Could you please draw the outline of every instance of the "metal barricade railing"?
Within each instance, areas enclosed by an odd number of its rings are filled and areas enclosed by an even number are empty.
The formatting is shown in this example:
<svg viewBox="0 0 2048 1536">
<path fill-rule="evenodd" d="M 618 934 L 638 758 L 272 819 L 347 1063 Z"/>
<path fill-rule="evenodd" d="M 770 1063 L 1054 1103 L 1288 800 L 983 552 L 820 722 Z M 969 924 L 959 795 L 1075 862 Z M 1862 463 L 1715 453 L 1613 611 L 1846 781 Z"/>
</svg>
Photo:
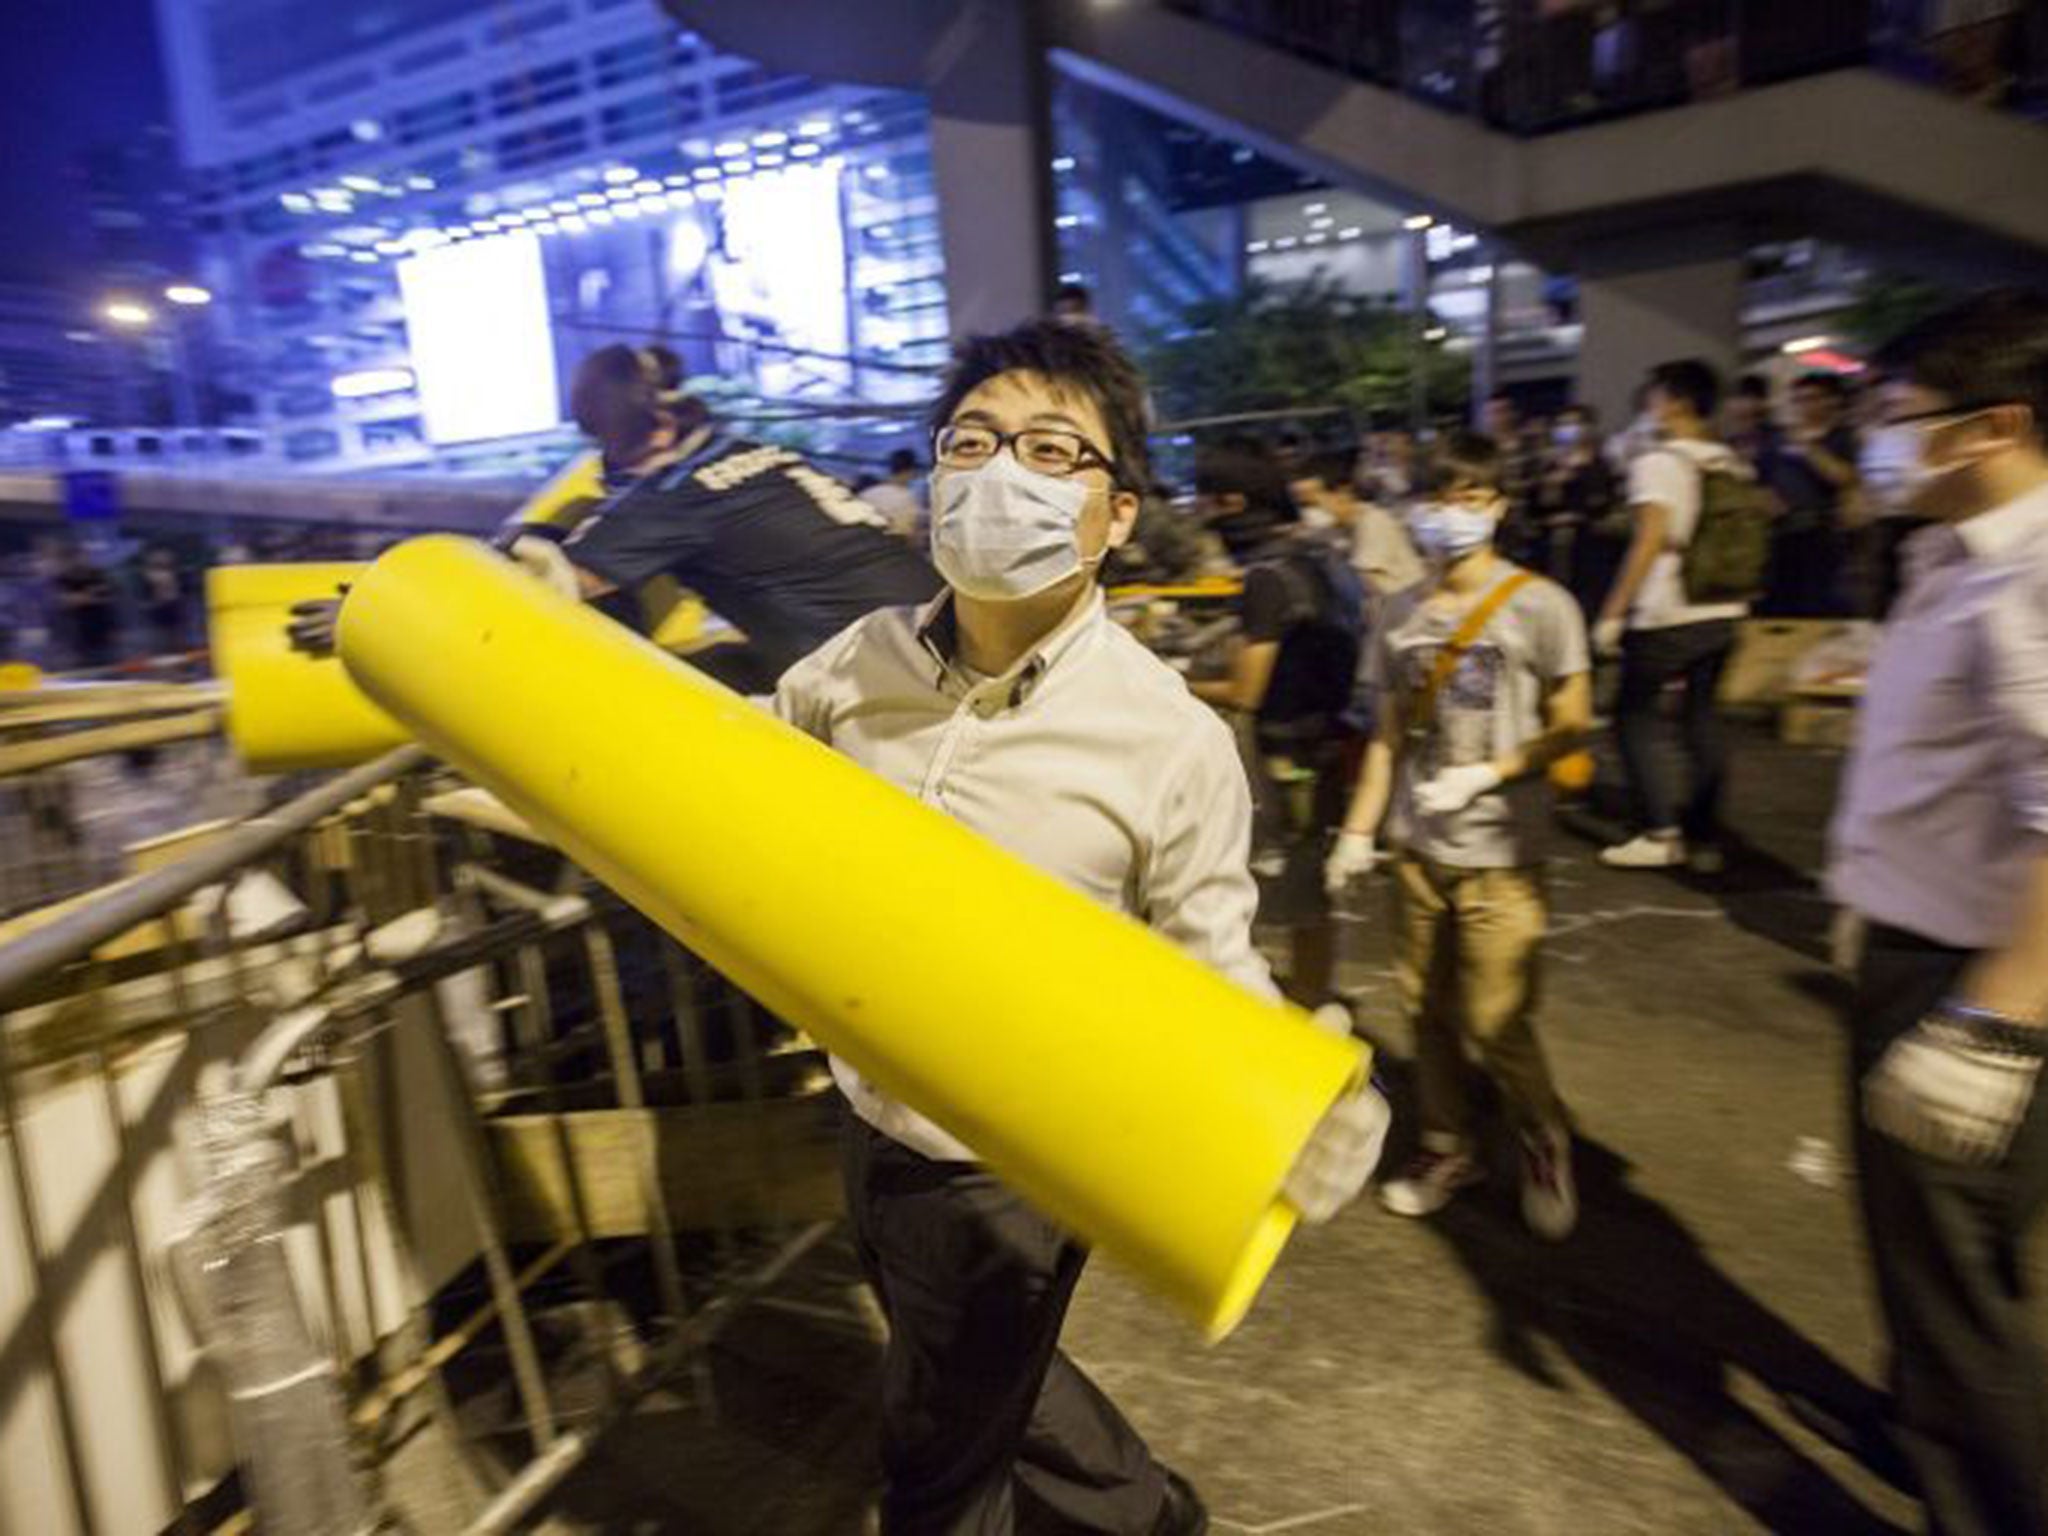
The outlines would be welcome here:
<svg viewBox="0 0 2048 1536">
<path fill-rule="evenodd" d="M 7 1131 L 0 1191 L 0 1528 L 120 1536 L 208 1524 L 231 1468 L 265 1532 L 339 1532 L 360 1509 L 433 1531 L 507 1531 L 567 1476 L 644 1389 L 695 1356 L 741 1301 L 774 1284 L 829 1231 L 837 1209 L 827 1077 L 815 1052 L 482 798 L 407 749 L 252 818 L 204 832 L 190 851 L 0 941 L 0 1108 Z M 424 1442 L 457 1506 L 422 1514 L 405 1468 Z M 484 1435 L 464 1399 L 479 1379 L 510 1385 L 511 1414 Z"/>
<path fill-rule="evenodd" d="M 232 768 L 219 744 L 221 693 L 211 683 L 132 680 L 0 691 L 0 873 L 0 921 L 26 909 L 77 896 L 119 874 L 120 843 L 203 817 L 241 814 L 250 807 L 249 784 Z"/>
</svg>

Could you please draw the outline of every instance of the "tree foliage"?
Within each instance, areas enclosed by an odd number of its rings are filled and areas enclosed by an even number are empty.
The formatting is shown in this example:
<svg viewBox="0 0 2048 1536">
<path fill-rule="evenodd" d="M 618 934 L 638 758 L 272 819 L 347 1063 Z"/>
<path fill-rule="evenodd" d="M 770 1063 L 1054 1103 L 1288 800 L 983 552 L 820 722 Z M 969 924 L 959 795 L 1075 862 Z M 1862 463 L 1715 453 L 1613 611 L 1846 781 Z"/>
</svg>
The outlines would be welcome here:
<svg viewBox="0 0 2048 1536">
<path fill-rule="evenodd" d="M 1361 417 L 1384 413 L 1405 417 L 1411 409 L 1413 372 L 1421 358 L 1429 416 L 1463 413 L 1470 391 L 1469 359 L 1416 335 L 1414 317 L 1380 302 L 1341 291 L 1325 280 L 1290 285 L 1248 283 L 1238 295 L 1192 305 L 1172 334 L 1153 336 L 1142 350 L 1160 414 L 1170 420 L 1249 412 L 1340 406 Z"/>
<path fill-rule="evenodd" d="M 1958 297 L 1952 290 L 1920 278 L 1880 275 L 1863 281 L 1842 320 L 1844 329 L 1865 351 L 1874 353 L 1915 326 L 1939 313 Z"/>
</svg>

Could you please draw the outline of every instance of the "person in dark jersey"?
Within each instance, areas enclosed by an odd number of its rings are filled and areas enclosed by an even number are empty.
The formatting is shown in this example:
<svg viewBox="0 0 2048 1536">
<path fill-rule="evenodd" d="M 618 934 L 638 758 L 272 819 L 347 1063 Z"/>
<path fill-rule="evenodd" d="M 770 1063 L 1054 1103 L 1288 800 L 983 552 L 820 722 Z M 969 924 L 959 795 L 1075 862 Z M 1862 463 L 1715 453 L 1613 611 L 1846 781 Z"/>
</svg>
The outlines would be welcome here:
<svg viewBox="0 0 2048 1536">
<path fill-rule="evenodd" d="M 700 401 L 681 390 L 679 362 L 665 349 L 612 345 L 586 356 L 571 387 L 571 413 L 599 449 L 605 497 L 574 525 L 511 520 L 494 542 L 537 573 L 637 628 L 639 588 L 664 574 L 695 593 L 745 638 L 708 648 L 690 659 L 703 670 L 741 692 L 766 694 L 789 666 L 873 610 L 930 600 L 941 586 L 927 559 L 891 534 L 884 519 L 839 481 L 790 449 L 751 441 L 724 430 Z M 293 637 L 305 650 L 331 650 L 334 604 L 295 619 Z"/>
</svg>

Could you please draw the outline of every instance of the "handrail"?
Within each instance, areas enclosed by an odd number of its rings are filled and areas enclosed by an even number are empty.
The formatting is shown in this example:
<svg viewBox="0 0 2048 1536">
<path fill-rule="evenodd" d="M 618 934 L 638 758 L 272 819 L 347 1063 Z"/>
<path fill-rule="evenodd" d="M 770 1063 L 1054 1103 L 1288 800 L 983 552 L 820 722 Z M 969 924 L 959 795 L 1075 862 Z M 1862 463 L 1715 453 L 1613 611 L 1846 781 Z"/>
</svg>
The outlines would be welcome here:
<svg viewBox="0 0 2048 1536">
<path fill-rule="evenodd" d="M 13 994 L 41 977 L 86 956 L 101 945 L 138 926 L 164 915 L 198 892 L 341 810 L 351 801 L 421 765 L 429 756 L 421 747 L 408 745 L 344 774 L 271 811 L 255 816 L 195 852 L 94 898 L 26 934 L 0 946 L 0 1010 L 5 1008 Z"/>
</svg>

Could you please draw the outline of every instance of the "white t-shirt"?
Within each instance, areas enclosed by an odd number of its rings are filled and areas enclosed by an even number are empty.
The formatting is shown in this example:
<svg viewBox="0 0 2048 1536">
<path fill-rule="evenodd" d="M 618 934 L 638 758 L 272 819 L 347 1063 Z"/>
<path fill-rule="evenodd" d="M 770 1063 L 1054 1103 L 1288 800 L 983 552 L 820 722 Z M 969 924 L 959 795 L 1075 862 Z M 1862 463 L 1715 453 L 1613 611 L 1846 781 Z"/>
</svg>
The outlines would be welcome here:
<svg viewBox="0 0 2048 1536">
<path fill-rule="evenodd" d="M 1376 503 L 1361 503 L 1354 533 L 1351 563 L 1374 593 L 1383 597 L 1405 591 L 1422 582 L 1429 570 L 1418 554 L 1405 527 L 1395 515 Z"/>
<path fill-rule="evenodd" d="M 1722 443 L 1684 440 L 1662 444 L 1636 457 L 1629 469 L 1629 502 L 1632 509 L 1652 502 L 1666 508 L 1669 548 L 1657 558 L 1636 597 L 1629 619 L 1630 630 L 1660 629 L 1719 620 L 1740 620 L 1748 615 L 1748 606 L 1742 603 L 1695 605 L 1685 601 L 1681 552 L 1690 544 L 1701 510 L 1702 473 L 1709 468 L 1747 474 L 1748 469 L 1734 452 Z"/>
</svg>

